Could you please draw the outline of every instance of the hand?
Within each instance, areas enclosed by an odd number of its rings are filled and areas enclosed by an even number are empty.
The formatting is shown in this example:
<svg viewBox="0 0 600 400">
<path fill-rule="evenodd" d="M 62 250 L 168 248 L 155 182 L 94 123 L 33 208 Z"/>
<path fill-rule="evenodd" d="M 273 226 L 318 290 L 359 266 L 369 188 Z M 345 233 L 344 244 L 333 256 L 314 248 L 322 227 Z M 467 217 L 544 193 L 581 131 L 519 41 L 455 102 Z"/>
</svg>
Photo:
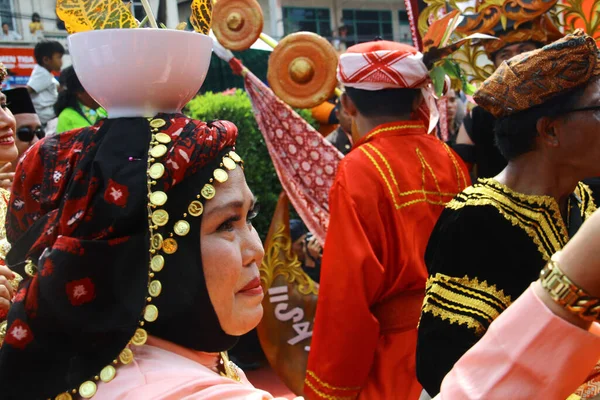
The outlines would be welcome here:
<svg viewBox="0 0 600 400">
<path fill-rule="evenodd" d="M 316 260 L 320 259 L 322 254 L 322 248 L 315 237 L 313 236 L 308 242 L 307 249 L 309 256 L 315 260 Z"/>
<path fill-rule="evenodd" d="M 8 310 L 11 304 L 11 300 L 14 295 L 14 291 L 13 287 L 10 282 L 12 280 L 15 278 L 15 274 L 7 267 L 3 265 L 0 265 L 0 310 Z"/>
<path fill-rule="evenodd" d="M 9 190 L 11 189 L 15 174 L 15 173 L 10 171 L 12 171 L 12 165 L 11 163 L 7 163 L 2 167 L 0 169 L 0 187 Z"/>
</svg>

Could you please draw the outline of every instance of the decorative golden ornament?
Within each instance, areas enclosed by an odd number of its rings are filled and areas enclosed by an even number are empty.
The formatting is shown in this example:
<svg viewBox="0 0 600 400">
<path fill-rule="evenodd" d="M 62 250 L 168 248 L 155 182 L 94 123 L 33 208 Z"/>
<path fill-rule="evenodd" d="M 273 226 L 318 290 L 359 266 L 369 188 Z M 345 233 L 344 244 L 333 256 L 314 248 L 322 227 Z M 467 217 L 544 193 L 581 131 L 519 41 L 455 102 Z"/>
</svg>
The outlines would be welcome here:
<svg viewBox="0 0 600 400">
<path fill-rule="evenodd" d="M 190 229 L 190 225 L 187 221 L 183 220 L 180 220 L 175 223 L 173 230 L 176 235 L 181 236 L 185 236 L 189 233 Z"/>
<path fill-rule="evenodd" d="M 149 175 L 151 178 L 156 180 L 161 178 L 164 175 L 165 169 L 164 165 L 160 163 L 154 163 L 149 169 Z"/>
<path fill-rule="evenodd" d="M 223 164 L 227 170 L 231 170 L 229 171 L 236 169 L 237 165 L 231 158 L 227 157 L 223 157 Z"/>
<path fill-rule="evenodd" d="M 168 134 L 162 133 L 158 133 L 153 137 L 157 140 L 156 141 L 162 144 L 167 144 L 171 142 L 171 138 Z"/>
<path fill-rule="evenodd" d="M 209 200 L 215 197 L 216 193 L 216 190 L 213 185 L 209 184 L 205 184 L 201 191 L 201 195 L 206 199 Z"/>
<path fill-rule="evenodd" d="M 132 339 L 131 338 L 131 343 L 137 346 L 141 346 L 145 344 L 147 340 L 148 336 L 148 335 L 145 329 L 141 328 L 137 328 L 135 333 Z"/>
<path fill-rule="evenodd" d="M 104 367 L 101 372 L 100 374 L 100 378 L 102 382 L 107 383 L 111 381 L 115 378 L 116 374 L 116 369 L 111 365 L 107 365 L 109 366 Z"/>
<path fill-rule="evenodd" d="M 23 280 L 23 277 L 19 274 L 13 271 L 15 278 L 9 281 L 9 283 L 11 286 L 15 291 L 18 290 L 20 284 Z"/>
<path fill-rule="evenodd" d="M 229 157 L 234 160 L 237 164 L 238 163 L 242 162 L 242 158 L 235 152 L 234 151 L 230 151 L 229 153 Z"/>
<path fill-rule="evenodd" d="M 162 209 L 158 209 L 153 212 L 152 215 L 151 220 L 152 218 L 153 223 L 159 226 L 164 226 L 168 223 L 169 217 L 169 216 L 168 212 Z"/>
<path fill-rule="evenodd" d="M 85 31 L 105 29 L 134 28 L 138 28 L 139 24 L 133 15 L 130 8 L 120 0 L 106 0 L 99 2 L 68 0 L 57 0 L 56 5 L 56 11 L 57 15 L 65 24 L 66 30 L 71 34 Z"/>
<path fill-rule="evenodd" d="M 65 392 L 63 393 L 62 393 L 57 396 L 56 396 L 54 400 L 72 400 L 72 397 L 70 393 L 66 392 Z"/>
<path fill-rule="evenodd" d="M 172 238 L 169 238 L 163 241 L 163 251 L 167 254 L 173 254 L 177 251 L 178 247 L 176 240 Z"/>
<path fill-rule="evenodd" d="M 161 191 L 156 191 L 151 193 L 149 197 L 152 204 L 156 206 L 162 206 L 167 202 L 168 198 L 167 194 L 165 192 Z"/>
<path fill-rule="evenodd" d="M 228 179 L 228 175 L 226 171 L 222 169 L 218 168 L 214 170 L 213 175 L 216 181 L 220 183 L 223 183 L 227 181 Z"/>
<path fill-rule="evenodd" d="M 152 258 L 150 266 L 152 271 L 156 272 L 160 272 L 163 268 L 165 263 L 164 257 L 161 255 L 157 255 Z"/>
<path fill-rule="evenodd" d="M 162 119 L 152 119 L 154 120 L 150 121 L 150 126 L 157 129 L 162 127 L 166 125 L 166 121 Z"/>
<path fill-rule="evenodd" d="M 150 155 L 155 158 L 159 158 L 163 156 L 167 153 L 167 149 L 168 150 L 166 146 L 162 144 L 161 144 L 154 146 L 150 151 Z"/>
<path fill-rule="evenodd" d="M 163 239 L 162 235 L 157 233 L 152 236 L 151 243 L 152 249 L 156 250 L 160 250 L 163 246 Z M 164 265 L 164 261 L 163 259 L 163 263 Z"/>
<path fill-rule="evenodd" d="M 264 17 L 259 3 L 255 0 L 228 0 L 216 2 L 213 7 L 213 20 L 212 29 L 219 42 L 226 48 L 235 51 L 242 51 L 250 48 L 259 38 L 263 30 Z"/>
<path fill-rule="evenodd" d="M 30 277 L 34 277 L 37 272 L 37 268 L 33 263 L 31 260 L 27 260 L 24 269 L 25 273 Z"/>
<path fill-rule="evenodd" d="M 133 360 L 133 352 L 128 348 L 124 348 L 126 349 L 123 349 L 119 356 L 119 360 L 122 364 L 126 365 L 132 362 Z"/>
<path fill-rule="evenodd" d="M 212 22 L 212 16 L 213 0 L 193 0 L 191 6 L 191 11 L 190 22 L 196 32 L 206 35 L 208 35 L 211 28 Z"/>
<path fill-rule="evenodd" d="M 337 85 L 337 79 L 336 75 L 338 60 L 338 54 L 334 47 L 324 38 L 314 33 L 308 32 L 299 32 L 287 36 L 279 43 L 269 58 L 268 73 L 267 77 L 270 85 L 275 94 L 285 102 L 294 107 L 308 109 L 321 104 L 333 95 Z"/>
<path fill-rule="evenodd" d="M 188 207 L 188 211 L 191 216 L 197 217 L 201 216 L 203 212 L 203 204 L 199 201 L 196 200 L 192 201 Z"/>
<path fill-rule="evenodd" d="M 148 322 L 155 322 L 158 316 L 158 308 L 152 304 L 145 306 L 144 315 L 144 319 Z"/>
<path fill-rule="evenodd" d="M 79 393 L 82 398 L 89 399 L 93 397 L 96 394 L 97 390 L 97 386 L 95 382 L 91 381 L 87 381 L 83 383 L 82 383 L 79 388 Z"/>
<path fill-rule="evenodd" d="M 162 290 L 162 285 L 160 281 L 156 280 L 153 281 L 149 283 L 149 294 L 153 297 L 158 297 L 160 294 Z"/>
</svg>

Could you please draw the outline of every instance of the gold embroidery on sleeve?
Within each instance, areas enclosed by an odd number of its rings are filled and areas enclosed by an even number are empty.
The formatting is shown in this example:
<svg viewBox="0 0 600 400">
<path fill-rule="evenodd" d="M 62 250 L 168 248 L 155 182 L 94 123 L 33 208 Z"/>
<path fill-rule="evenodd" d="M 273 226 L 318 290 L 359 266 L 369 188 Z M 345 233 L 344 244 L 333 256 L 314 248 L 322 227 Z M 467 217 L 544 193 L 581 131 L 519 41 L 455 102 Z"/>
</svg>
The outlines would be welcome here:
<svg viewBox="0 0 600 400">
<path fill-rule="evenodd" d="M 471 279 L 466 276 L 462 278 L 452 277 L 438 273 L 428 279 L 422 313 L 429 313 L 444 320 L 474 329 L 476 334 L 481 335 L 486 331 L 490 323 L 511 304 L 511 296 L 506 296 L 502 290 L 498 290 L 495 285 L 490 285 L 485 281 L 479 282 L 477 278 Z"/>
</svg>

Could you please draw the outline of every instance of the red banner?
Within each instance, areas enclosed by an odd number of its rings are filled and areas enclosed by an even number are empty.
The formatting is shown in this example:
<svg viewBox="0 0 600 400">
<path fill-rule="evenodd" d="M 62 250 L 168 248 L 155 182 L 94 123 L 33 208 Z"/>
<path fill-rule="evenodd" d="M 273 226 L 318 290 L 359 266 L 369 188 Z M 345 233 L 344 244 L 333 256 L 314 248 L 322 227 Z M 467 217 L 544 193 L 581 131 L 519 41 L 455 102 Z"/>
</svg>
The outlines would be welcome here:
<svg viewBox="0 0 600 400">
<path fill-rule="evenodd" d="M 36 63 L 34 55 L 34 49 L 31 47 L 0 47 L 0 62 L 2 62 L 9 72 L 9 77 L 5 83 L 5 88 L 9 88 L 12 86 L 21 86 L 26 84 Z"/>
</svg>

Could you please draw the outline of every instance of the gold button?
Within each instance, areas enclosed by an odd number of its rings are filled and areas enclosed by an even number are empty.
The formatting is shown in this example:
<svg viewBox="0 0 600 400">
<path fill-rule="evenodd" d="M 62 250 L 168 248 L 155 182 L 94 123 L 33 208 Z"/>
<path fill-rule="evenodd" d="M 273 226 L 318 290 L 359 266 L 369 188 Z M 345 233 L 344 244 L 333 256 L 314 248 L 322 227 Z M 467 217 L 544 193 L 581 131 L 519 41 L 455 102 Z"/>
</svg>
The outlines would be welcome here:
<svg viewBox="0 0 600 400">
<path fill-rule="evenodd" d="M 228 175 L 226 171 L 222 169 L 218 168 L 214 171 L 213 175 L 216 181 L 220 183 L 223 183 L 227 181 L 228 179 Z"/>
<path fill-rule="evenodd" d="M 156 280 L 153 280 L 149 285 L 149 294 L 153 297 L 158 297 L 160 294 L 162 290 L 162 285 L 160 281 Z"/>
<path fill-rule="evenodd" d="M 236 163 L 240 163 L 242 160 L 241 158 L 236 152 L 232 151 L 230 152 L 229 153 L 229 157 L 233 159 Z"/>
<path fill-rule="evenodd" d="M 206 199 L 209 200 L 215 197 L 216 193 L 215 187 L 210 184 L 205 184 L 201 191 L 201 195 Z"/>
<path fill-rule="evenodd" d="M 37 271 L 37 267 L 35 266 L 31 260 L 27 260 L 25 265 L 24 270 L 27 275 L 31 277 L 34 277 Z"/>
<path fill-rule="evenodd" d="M 133 360 L 133 353 L 129 348 L 125 348 L 120 354 L 119 356 L 119 360 L 122 364 L 126 365 L 132 362 Z"/>
<path fill-rule="evenodd" d="M 72 395 L 67 392 L 60 394 L 54 398 L 56 399 L 54 400 L 72 400 Z"/>
<path fill-rule="evenodd" d="M 148 322 L 155 322 L 158 316 L 158 311 L 157 307 L 151 304 L 145 307 L 144 315 L 144 319 Z"/>
<path fill-rule="evenodd" d="M 167 211 L 160 209 L 159 210 L 155 210 L 152 214 L 152 220 L 156 225 L 160 226 L 164 226 L 168 223 L 169 217 L 169 215 Z"/>
<path fill-rule="evenodd" d="M 167 134 L 163 133 L 159 133 L 155 135 L 156 142 L 157 141 L 163 144 L 167 144 L 171 142 L 171 137 Z"/>
<path fill-rule="evenodd" d="M 237 165 L 232 159 L 228 157 L 224 157 L 223 160 L 223 164 L 228 170 L 232 170 L 236 169 Z"/>
<path fill-rule="evenodd" d="M 103 382 L 107 383 L 113 380 L 116 375 L 116 369 L 111 365 L 107 365 L 109 366 L 104 367 L 101 372 L 100 374 L 100 378 Z"/>
<path fill-rule="evenodd" d="M 145 329 L 139 328 L 137 328 L 135 333 L 132 339 L 131 338 L 131 343 L 137 346 L 141 346 L 145 344 L 147 340 L 148 336 L 148 335 Z"/>
<path fill-rule="evenodd" d="M 175 234 L 179 236 L 185 236 L 189 233 L 190 229 L 190 225 L 187 221 L 183 220 L 178 220 L 175 224 L 173 229 Z"/>
<path fill-rule="evenodd" d="M 154 120 L 150 121 L 150 126 L 153 128 L 160 128 L 166 125 L 166 124 L 165 120 L 161 119 L 152 119 Z"/>
<path fill-rule="evenodd" d="M 154 163 L 149 169 L 149 176 L 154 179 L 159 179 L 164 175 L 165 169 L 164 165 L 160 163 Z"/>
<path fill-rule="evenodd" d="M 150 201 L 153 205 L 158 206 L 162 206 L 166 203 L 168 198 L 166 194 L 167 193 L 165 193 L 161 191 L 155 191 L 150 194 Z"/>
<path fill-rule="evenodd" d="M 152 249 L 156 250 L 160 250 L 162 248 L 163 244 L 163 239 L 162 235 L 158 234 L 154 234 L 151 241 Z M 164 261 L 163 259 L 163 263 L 164 265 Z"/>
<path fill-rule="evenodd" d="M 162 144 L 161 144 L 153 147 L 150 151 L 150 155 L 155 158 L 159 158 L 163 156 L 167 153 L 167 149 L 168 150 L 166 146 Z"/>
<path fill-rule="evenodd" d="M 175 239 L 171 238 L 169 238 L 163 241 L 163 251 L 167 254 L 173 254 L 177 251 L 178 245 Z"/>
<path fill-rule="evenodd" d="M 87 381 L 83 383 L 82 383 L 79 388 L 79 392 L 80 396 L 86 399 L 90 399 L 91 398 L 96 394 L 97 390 L 97 385 L 92 381 Z"/>
<path fill-rule="evenodd" d="M 161 255 L 157 255 L 152 258 L 151 263 L 151 267 L 152 271 L 156 272 L 160 272 L 163 268 L 165 263 L 164 257 Z"/>
<path fill-rule="evenodd" d="M 188 210 L 189 214 L 195 217 L 202 215 L 203 211 L 203 205 L 200 201 L 194 200 L 196 201 L 191 202 L 188 208 Z"/>
</svg>

